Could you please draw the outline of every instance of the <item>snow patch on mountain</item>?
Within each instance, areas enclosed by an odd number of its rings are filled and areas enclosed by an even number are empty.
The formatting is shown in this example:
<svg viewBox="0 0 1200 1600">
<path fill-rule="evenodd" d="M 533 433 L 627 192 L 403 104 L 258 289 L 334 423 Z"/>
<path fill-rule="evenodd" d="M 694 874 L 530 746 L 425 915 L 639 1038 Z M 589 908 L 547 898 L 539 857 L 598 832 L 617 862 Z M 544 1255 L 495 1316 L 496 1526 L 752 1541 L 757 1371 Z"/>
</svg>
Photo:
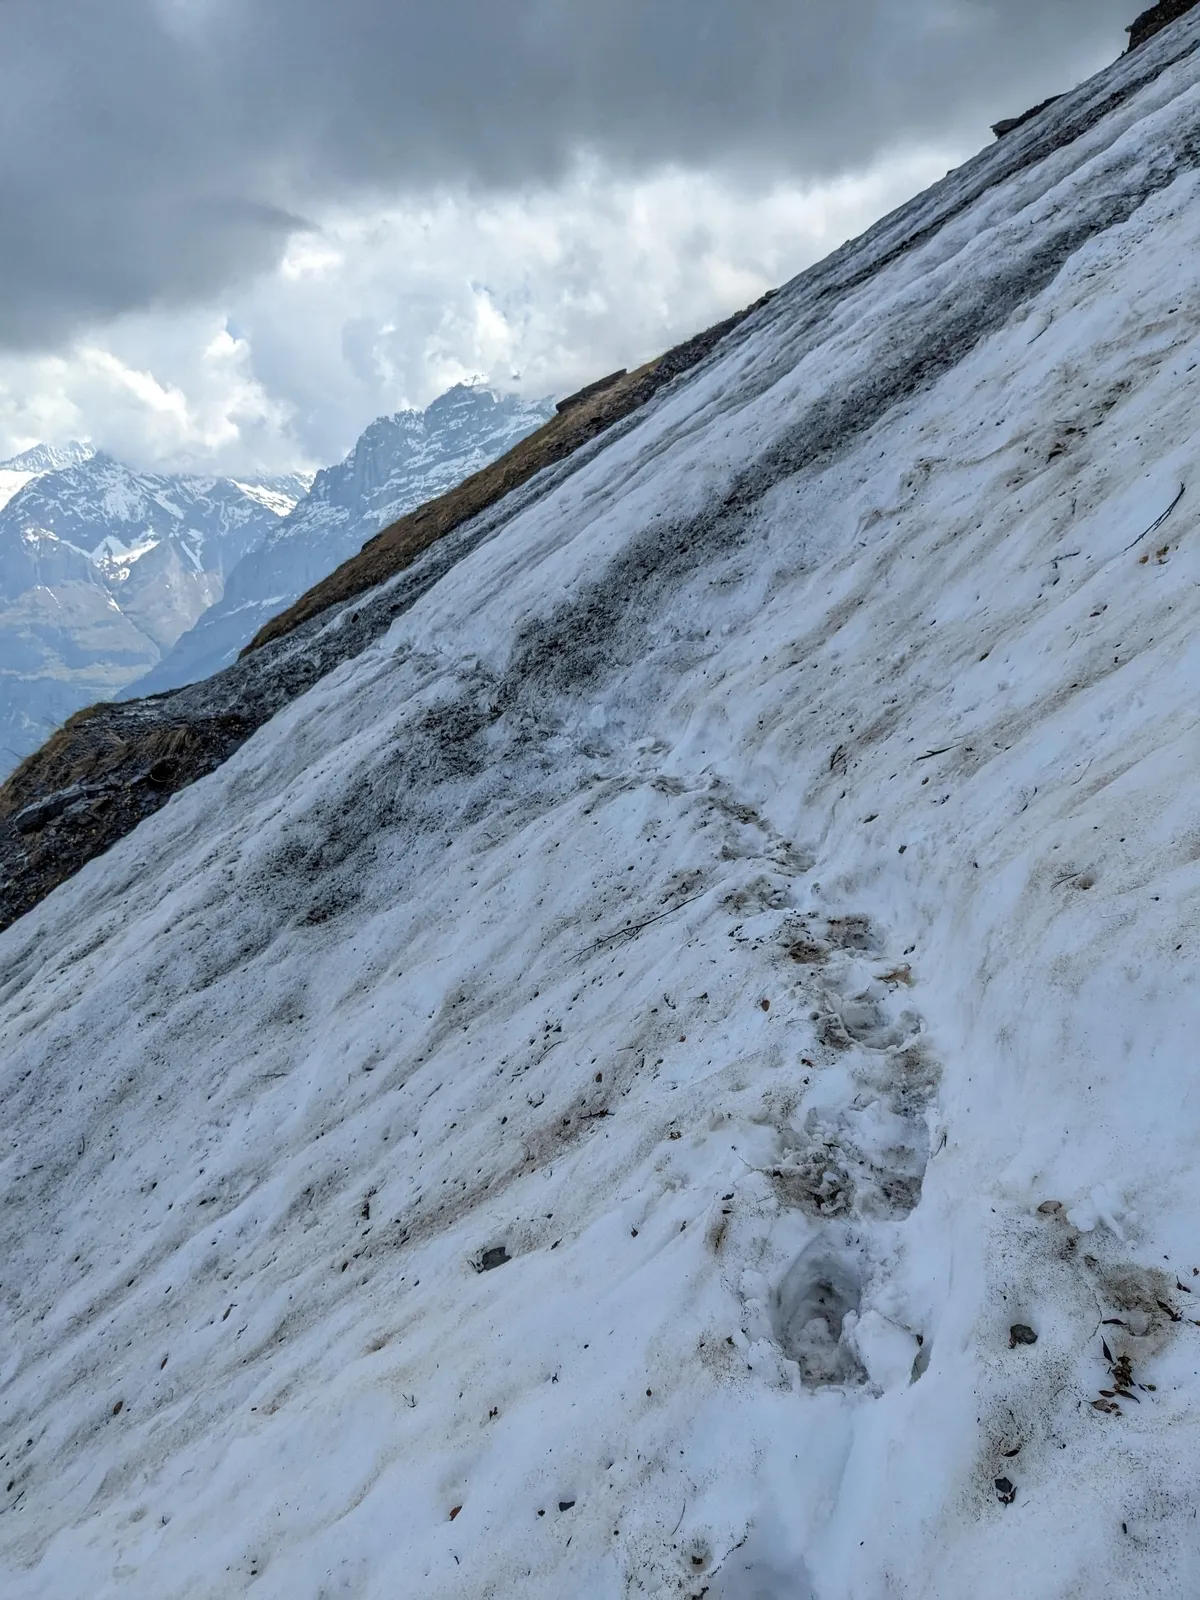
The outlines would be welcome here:
<svg viewBox="0 0 1200 1600">
<path fill-rule="evenodd" d="M 299 472 L 256 481 L 232 480 L 238 488 L 281 518 L 287 516 L 311 489 L 316 473 Z"/>
<path fill-rule="evenodd" d="M 27 484 L 48 472 L 79 464 L 91 458 L 95 453 L 92 446 L 74 441 L 61 446 L 39 444 L 20 454 L 0 462 L 0 510 Z"/>
<path fill-rule="evenodd" d="M 81 464 L 91 459 L 97 452 L 91 444 L 75 441 L 69 441 L 61 445 L 40 443 L 17 455 L 0 462 L 0 470 L 26 471 L 32 474 L 42 474 Z"/>
<path fill-rule="evenodd" d="M 127 567 L 154 548 L 158 541 L 152 537 L 133 544 L 126 544 L 114 535 L 107 535 L 92 550 L 83 552 L 94 562 L 101 567 L 123 565 Z"/>
</svg>

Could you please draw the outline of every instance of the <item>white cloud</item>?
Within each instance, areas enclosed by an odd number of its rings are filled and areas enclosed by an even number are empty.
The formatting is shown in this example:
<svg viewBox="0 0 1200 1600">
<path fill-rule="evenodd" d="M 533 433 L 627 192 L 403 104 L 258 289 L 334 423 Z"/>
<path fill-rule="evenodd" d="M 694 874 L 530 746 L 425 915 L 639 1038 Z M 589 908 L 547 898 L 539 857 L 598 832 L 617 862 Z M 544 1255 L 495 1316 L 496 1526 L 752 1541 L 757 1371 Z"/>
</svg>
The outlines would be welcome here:
<svg viewBox="0 0 1200 1600">
<path fill-rule="evenodd" d="M 944 172 L 956 153 L 925 150 L 900 154 L 862 174 L 807 187 L 785 182 L 751 191 L 713 175 L 671 170 L 638 179 L 617 179 L 594 165 L 582 166 L 561 186 L 508 197 L 446 194 L 319 217 L 320 231 L 297 235 L 277 269 L 217 308 L 129 317 L 95 331 L 60 357 L 0 357 L 0 455 L 42 438 L 84 437 L 136 464 L 246 472 L 323 464 L 339 456 L 373 417 L 407 404 L 423 405 L 455 381 L 479 375 L 529 394 L 564 393 L 619 365 L 635 365 L 779 284 Z"/>
<path fill-rule="evenodd" d="M 133 318 L 106 331 L 105 343 L 96 338 L 80 342 L 66 355 L 0 360 L 0 453 L 8 454 L 38 440 L 85 439 L 134 465 L 200 471 L 233 470 L 260 452 L 268 459 L 294 452 L 286 403 L 268 395 L 251 371 L 249 342 L 232 337 L 221 314 Z"/>
</svg>

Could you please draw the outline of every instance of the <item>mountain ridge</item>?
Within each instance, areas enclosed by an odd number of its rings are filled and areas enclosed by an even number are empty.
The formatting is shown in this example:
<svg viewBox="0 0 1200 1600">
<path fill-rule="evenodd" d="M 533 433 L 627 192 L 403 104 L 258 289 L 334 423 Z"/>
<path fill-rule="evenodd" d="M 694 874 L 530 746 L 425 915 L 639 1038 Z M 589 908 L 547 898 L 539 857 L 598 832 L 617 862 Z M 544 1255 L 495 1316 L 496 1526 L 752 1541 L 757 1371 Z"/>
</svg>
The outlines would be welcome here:
<svg viewBox="0 0 1200 1600">
<path fill-rule="evenodd" d="M 277 517 L 261 496 L 216 476 L 193 477 L 137 472 L 105 453 L 80 446 L 80 450 L 40 449 L 17 459 L 37 467 L 0 510 L 0 740 L 10 764 L 37 746 L 47 731 L 87 702 L 108 696 L 155 661 L 219 594 L 225 577 L 252 545 L 264 538 Z"/>
<path fill-rule="evenodd" d="M 39 474 L 81 464 L 96 454 L 95 448 L 87 443 L 71 440 L 60 446 L 41 442 L 16 455 L 0 461 L 0 471 L 25 471 L 35 474 Z"/>
<path fill-rule="evenodd" d="M 72 441 L 62 446 L 39 444 L 0 463 L 0 511 L 23 488 L 34 479 L 48 472 L 87 460 L 94 452 L 90 445 Z"/>
<path fill-rule="evenodd" d="M 551 413 L 551 403 L 504 396 L 482 384 L 458 384 L 433 401 L 425 410 L 408 409 L 373 420 L 341 462 L 317 472 L 308 494 L 231 573 L 225 592 L 147 675 L 124 690 L 125 698 L 172 689 L 208 676 L 231 663 L 261 627 L 409 507 L 436 496 L 531 431 Z"/>
</svg>

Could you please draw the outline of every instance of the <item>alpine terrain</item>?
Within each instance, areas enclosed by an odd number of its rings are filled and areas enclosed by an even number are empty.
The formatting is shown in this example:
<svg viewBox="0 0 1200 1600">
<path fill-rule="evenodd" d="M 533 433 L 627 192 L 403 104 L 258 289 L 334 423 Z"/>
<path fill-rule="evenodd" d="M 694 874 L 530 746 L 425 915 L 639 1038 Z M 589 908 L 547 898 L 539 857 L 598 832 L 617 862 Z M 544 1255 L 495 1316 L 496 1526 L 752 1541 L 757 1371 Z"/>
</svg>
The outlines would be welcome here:
<svg viewBox="0 0 1200 1600">
<path fill-rule="evenodd" d="M 52 471 L 79 464 L 89 459 L 97 452 L 89 445 L 71 441 L 61 446 L 40 444 L 0 463 L 0 509 L 10 501 L 17 492 L 34 479 Z"/>
<path fill-rule="evenodd" d="M 545 421 L 554 404 L 498 395 L 483 385 L 459 384 L 422 411 L 409 409 L 374 421 L 342 462 L 317 474 L 308 495 L 233 570 L 221 596 L 129 694 L 153 693 L 204 678 L 233 661 L 259 628 L 405 512 L 448 489 L 501 454 Z"/>
<path fill-rule="evenodd" d="M 1200 931 L 1200 9 L 1175 9 L 1128 53 L 732 324 L 568 407 L 484 473 L 382 532 L 204 684 L 75 719 L 0 789 L 0 1095 L 0 1591 L 19 1600 L 488 1600 L 1130 1600 L 1200 1594 L 1200 1101 L 1194 1091 Z"/>
<path fill-rule="evenodd" d="M 221 594 L 225 575 L 265 536 L 305 490 L 299 481 L 237 484 L 229 480 L 138 473 L 85 445 L 40 446 L 0 466 L 0 773 L 8 771 L 72 712 L 117 690 L 157 660 Z"/>
</svg>

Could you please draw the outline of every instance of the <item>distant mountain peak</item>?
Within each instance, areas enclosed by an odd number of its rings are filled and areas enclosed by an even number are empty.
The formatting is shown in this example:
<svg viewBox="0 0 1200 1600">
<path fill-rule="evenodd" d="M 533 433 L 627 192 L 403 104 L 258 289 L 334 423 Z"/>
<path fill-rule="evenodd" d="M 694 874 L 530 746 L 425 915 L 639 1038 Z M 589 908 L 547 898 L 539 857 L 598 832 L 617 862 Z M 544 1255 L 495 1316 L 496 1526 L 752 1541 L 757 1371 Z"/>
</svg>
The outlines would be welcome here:
<svg viewBox="0 0 1200 1600">
<path fill-rule="evenodd" d="M 552 400 L 527 400 L 473 381 L 456 384 L 423 409 L 407 408 L 372 420 L 342 461 L 317 473 L 309 494 L 273 526 L 263 541 L 232 572 L 222 598 L 178 642 L 175 650 L 126 692 L 143 695 L 204 677 L 226 666 L 260 626 L 401 515 L 453 486 L 501 455 L 554 414 Z"/>
<path fill-rule="evenodd" d="M 88 461 L 100 453 L 90 444 L 74 440 L 58 445 L 40 443 L 17 455 L 0 462 L 0 470 L 38 474 L 59 470 Z"/>
</svg>

